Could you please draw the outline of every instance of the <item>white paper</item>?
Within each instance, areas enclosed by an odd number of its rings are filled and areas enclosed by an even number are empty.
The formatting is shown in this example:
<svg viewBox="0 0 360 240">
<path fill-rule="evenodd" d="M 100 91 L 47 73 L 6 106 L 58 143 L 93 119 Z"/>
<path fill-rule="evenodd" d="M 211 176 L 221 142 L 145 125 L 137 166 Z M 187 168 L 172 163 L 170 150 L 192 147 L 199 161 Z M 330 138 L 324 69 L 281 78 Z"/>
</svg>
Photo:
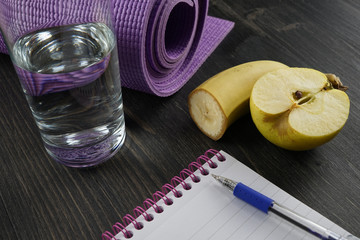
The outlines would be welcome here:
<svg viewBox="0 0 360 240">
<path fill-rule="evenodd" d="M 227 160 L 220 163 L 215 156 L 211 159 L 218 164 L 218 168 L 210 169 L 206 163 L 202 166 L 211 172 L 206 176 L 201 175 L 199 170 L 194 173 L 202 179 L 199 183 L 193 183 L 189 177 L 185 180 L 192 185 L 191 190 L 184 190 L 180 184 L 175 188 L 183 193 L 182 198 L 174 198 L 172 191 L 166 195 L 173 200 L 172 206 L 166 206 L 161 199 L 157 204 L 165 209 L 161 214 L 155 213 L 151 207 L 147 212 L 155 217 L 152 222 L 146 222 L 141 215 L 136 221 L 143 223 L 143 229 L 137 231 L 131 224 L 126 229 L 134 234 L 131 239 L 144 240 L 157 240 L 161 239 L 184 240 L 239 240 L 243 239 L 254 240 L 278 240 L 317 239 L 317 238 L 274 215 L 268 215 L 258 210 L 252 206 L 234 197 L 231 192 L 219 184 L 211 177 L 211 173 L 223 176 L 243 183 L 271 198 L 282 205 L 319 224 L 342 235 L 348 235 L 346 231 L 285 192 L 225 152 L 220 152 Z M 125 239 L 122 233 L 118 233 L 116 239 Z"/>
</svg>

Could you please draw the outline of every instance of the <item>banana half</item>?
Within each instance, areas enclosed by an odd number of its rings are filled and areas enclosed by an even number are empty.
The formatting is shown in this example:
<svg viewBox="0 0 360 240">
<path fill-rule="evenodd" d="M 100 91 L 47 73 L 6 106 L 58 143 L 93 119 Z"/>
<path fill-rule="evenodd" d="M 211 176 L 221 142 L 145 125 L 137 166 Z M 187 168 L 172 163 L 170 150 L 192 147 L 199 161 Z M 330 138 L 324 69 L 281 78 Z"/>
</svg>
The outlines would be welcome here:
<svg viewBox="0 0 360 240">
<path fill-rule="evenodd" d="M 188 106 L 191 117 L 199 129 L 210 138 L 214 140 L 218 140 L 222 137 L 226 130 L 231 124 L 242 116 L 249 112 L 249 101 L 252 89 L 255 83 L 262 75 L 275 70 L 289 67 L 279 62 L 267 60 L 260 60 L 258 61 L 248 62 L 228 69 L 223 71 L 204 82 L 190 93 L 188 99 Z"/>
</svg>

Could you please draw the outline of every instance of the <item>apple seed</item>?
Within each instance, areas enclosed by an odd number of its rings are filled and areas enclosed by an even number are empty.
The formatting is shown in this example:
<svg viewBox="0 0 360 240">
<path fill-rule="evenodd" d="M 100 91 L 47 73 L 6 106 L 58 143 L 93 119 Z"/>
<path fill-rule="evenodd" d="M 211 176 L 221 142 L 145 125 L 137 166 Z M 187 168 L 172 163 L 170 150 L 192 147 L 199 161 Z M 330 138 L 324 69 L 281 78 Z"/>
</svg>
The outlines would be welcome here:
<svg viewBox="0 0 360 240">
<path fill-rule="evenodd" d="M 297 90 L 295 93 L 295 98 L 298 100 L 302 98 L 303 97 L 303 93 L 301 91 Z"/>
<path fill-rule="evenodd" d="M 297 91 L 293 93 L 293 96 L 295 100 L 299 100 L 297 102 L 298 105 L 301 105 L 313 99 L 313 96 L 312 95 L 308 96 L 309 93 L 305 92 L 305 93 L 299 90 L 297 90 Z"/>
</svg>

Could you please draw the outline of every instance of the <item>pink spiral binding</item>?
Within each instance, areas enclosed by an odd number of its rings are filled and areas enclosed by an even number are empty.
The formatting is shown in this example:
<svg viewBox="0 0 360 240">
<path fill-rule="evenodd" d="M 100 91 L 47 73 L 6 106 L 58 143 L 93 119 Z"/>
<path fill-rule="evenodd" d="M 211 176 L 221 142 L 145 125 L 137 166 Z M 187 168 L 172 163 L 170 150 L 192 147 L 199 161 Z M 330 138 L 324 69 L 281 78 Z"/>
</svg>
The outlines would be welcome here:
<svg viewBox="0 0 360 240">
<path fill-rule="evenodd" d="M 150 209 L 148 208 L 152 207 L 156 213 L 159 213 L 161 208 L 159 207 L 153 199 L 148 199 L 150 198 L 146 199 L 143 203 L 143 205 L 145 209 Z"/>
<path fill-rule="evenodd" d="M 128 214 L 124 216 L 123 221 L 125 224 L 130 225 L 128 224 L 133 224 L 134 228 L 139 230 L 140 228 L 141 230 L 142 226 L 132 215 Z"/>
<path fill-rule="evenodd" d="M 125 238 L 131 238 L 132 236 L 132 232 L 128 231 L 125 226 L 118 222 L 114 224 L 112 228 L 114 235 L 115 235 L 120 232 L 122 232 Z"/>
<path fill-rule="evenodd" d="M 103 233 L 102 236 L 102 240 L 109 240 L 114 239 L 115 236 L 111 233 L 108 231 L 107 231 Z"/>
<path fill-rule="evenodd" d="M 180 173 L 180 176 L 175 176 L 171 179 L 170 184 L 168 183 L 162 186 L 161 191 L 157 191 L 152 195 L 152 199 L 148 198 L 143 203 L 143 207 L 137 206 L 133 211 L 133 215 L 128 214 L 123 217 L 123 224 L 118 222 L 114 224 L 112 228 L 113 232 L 105 231 L 102 235 L 102 240 L 113 240 L 118 233 L 122 232 L 123 236 L 128 239 L 132 237 L 134 234 L 126 229 L 131 223 L 134 227 L 134 228 L 139 230 L 143 227 L 142 223 L 136 220 L 141 214 L 145 221 L 153 221 L 153 216 L 146 211 L 151 208 L 157 213 L 161 213 L 163 210 L 156 202 L 160 200 L 164 201 L 165 205 L 170 205 L 174 202 L 166 195 L 171 191 L 173 193 L 174 197 L 178 198 L 182 196 L 182 193 L 175 188 L 180 184 L 186 190 L 191 189 L 191 185 L 185 182 L 186 178 L 190 177 L 193 182 L 199 182 L 200 178 L 193 173 L 198 169 L 202 175 L 208 175 L 209 172 L 201 165 L 207 163 L 210 168 L 216 168 L 217 164 L 210 159 L 214 156 L 216 156 L 218 161 L 225 161 L 225 157 L 218 151 L 213 149 L 209 149 L 202 155 L 197 158 L 196 161 L 189 164 L 188 168 L 183 169 Z"/>
<path fill-rule="evenodd" d="M 218 161 L 222 162 L 225 161 L 225 157 L 221 154 L 220 155 L 219 151 L 212 149 L 210 149 L 206 151 L 204 155 L 208 157 L 209 158 L 213 158 L 211 157 L 216 156 Z M 211 155 L 211 156 L 208 155 L 212 154 Z"/>
<path fill-rule="evenodd" d="M 193 171 L 191 171 L 188 169 L 183 169 L 180 173 L 180 177 L 183 179 L 187 179 L 185 178 L 190 177 L 193 182 L 198 182 L 200 181 L 199 177 L 196 176 Z"/>
<path fill-rule="evenodd" d="M 202 161 L 200 160 L 202 160 L 206 163 L 208 163 L 209 167 L 212 168 L 216 168 L 217 166 L 210 158 L 204 155 L 202 155 L 197 158 L 197 162 L 201 165 L 202 165 Z"/>
<path fill-rule="evenodd" d="M 156 191 L 153 195 L 154 202 L 155 200 L 156 202 L 160 200 L 161 199 L 163 200 L 165 205 L 170 205 L 172 204 L 172 200 L 166 196 L 166 193 L 160 191 Z"/>
<path fill-rule="evenodd" d="M 165 195 L 166 194 L 170 191 L 172 192 L 173 192 L 173 193 L 176 198 L 181 197 L 182 194 L 177 190 L 176 190 L 174 186 L 167 183 L 162 187 L 162 191 Z M 168 191 L 166 190 L 170 190 Z"/>
<path fill-rule="evenodd" d="M 138 216 L 142 215 L 145 221 L 152 221 L 153 219 L 153 217 L 149 214 L 147 213 L 145 209 L 140 206 L 137 206 L 133 211 L 133 216 L 134 214 L 135 218 L 140 217 Z"/>
</svg>

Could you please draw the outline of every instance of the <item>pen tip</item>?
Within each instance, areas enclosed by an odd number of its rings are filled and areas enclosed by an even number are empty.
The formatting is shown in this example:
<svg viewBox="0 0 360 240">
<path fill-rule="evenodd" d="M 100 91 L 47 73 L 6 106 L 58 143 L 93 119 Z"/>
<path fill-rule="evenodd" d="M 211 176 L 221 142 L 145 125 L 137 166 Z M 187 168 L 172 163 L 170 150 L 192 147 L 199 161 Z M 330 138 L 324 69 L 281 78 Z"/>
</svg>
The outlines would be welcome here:
<svg viewBox="0 0 360 240">
<path fill-rule="evenodd" d="M 217 180 L 219 179 L 219 176 L 214 174 L 211 174 L 212 177 Z"/>
</svg>

